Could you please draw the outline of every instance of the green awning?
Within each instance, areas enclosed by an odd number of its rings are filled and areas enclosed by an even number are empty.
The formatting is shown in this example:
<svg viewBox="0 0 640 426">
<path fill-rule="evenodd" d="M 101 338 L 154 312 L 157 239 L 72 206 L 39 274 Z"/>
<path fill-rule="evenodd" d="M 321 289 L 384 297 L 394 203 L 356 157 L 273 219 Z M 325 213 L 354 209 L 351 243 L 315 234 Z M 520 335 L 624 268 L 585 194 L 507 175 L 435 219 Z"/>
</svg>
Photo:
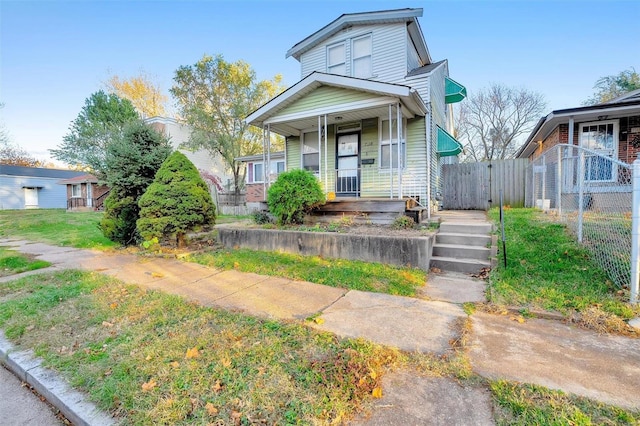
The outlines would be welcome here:
<svg viewBox="0 0 640 426">
<path fill-rule="evenodd" d="M 445 103 L 449 104 L 452 103 L 456 103 L 462 101 L 467 95 L 466 88 L 452 79 L 445 77 Z"/>
<path fill-rule="evenodd" d="M 441 157 L 449 156 L 453 156 L 457 155 L 462 152 L 463 148 L 462 144 L 447 132 L 438 126 L 437 129 L 437 152 Z"/>
</svg>

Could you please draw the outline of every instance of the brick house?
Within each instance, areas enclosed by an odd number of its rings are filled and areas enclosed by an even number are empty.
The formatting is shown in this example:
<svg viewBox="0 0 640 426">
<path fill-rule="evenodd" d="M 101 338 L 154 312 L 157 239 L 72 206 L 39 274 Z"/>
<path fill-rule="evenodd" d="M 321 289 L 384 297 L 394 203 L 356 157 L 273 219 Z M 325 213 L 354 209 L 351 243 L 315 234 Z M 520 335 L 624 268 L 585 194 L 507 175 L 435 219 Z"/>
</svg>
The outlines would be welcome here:
<svg viewBox="0 0 640 426">
<path fill-rule="evenodd" d="M 640 149 L 640 89 L 628 93 L 605 103 L 589 106 L 557 110 L 541 118 L 523 145 L 516 154 L 516 158 L 528 158 L 533 161 L 544 152 L 559 144 L 571 144 L 588 148 L 610 157 L 629 164 L 639 157 Z"/>
<path fill-rule="evenodd" d="M 245 183 L 246 191 L 246 203 L 248 211 L 256 210 L 261 210 L 265 208 L 264 204 L 266 200 L 266 196 L 265 189 L 268 183 L 274 182 L 279 174 L 285 171 L 285 158 L 284 151 L 270 153 L 268 163 L 263 154 L 240 157 L 235 160 L 246 164 L 246 179 Z M 265 164 L 270 163 L 270 172 L 268 176 L 265 173 Z"/>
<path fill-rule="evenodd" d="M 109 192 L 109 188 L 105 185 L 99 184 L 98 179 L 94 176 L 90 174 L 84 174 L 76 177 L 63 180 L 57 183 L 66 186 L 67 210 L 79 211 L 96 210 L 103 210 L 103 204 L 105 199 Z"/>
</svg>

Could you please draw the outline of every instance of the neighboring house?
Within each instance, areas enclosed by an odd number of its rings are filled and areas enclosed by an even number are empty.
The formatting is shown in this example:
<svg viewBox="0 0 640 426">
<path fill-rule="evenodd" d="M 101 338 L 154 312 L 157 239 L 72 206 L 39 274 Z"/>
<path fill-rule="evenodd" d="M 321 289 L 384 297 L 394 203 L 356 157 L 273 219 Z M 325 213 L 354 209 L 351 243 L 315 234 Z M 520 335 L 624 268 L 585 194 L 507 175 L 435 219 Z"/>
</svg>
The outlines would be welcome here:
<svg viewBox="0 0 640 426">
<path fill-rule="evenodd" d="M 635 90 L 608 102 L 596 105 L 557 110 L 541 118 L 523 145 L 516 154 L 516 158 L 527 158 L 535 164 L 545 160 L 542 164 L 534 167 L 534 174 L 555 178 L 558 172 L 557 159 L 558 153 L 552 153 L 549 159 L 540 156 L 561 143 L 582 148 L 569 151 L 569 148 L 562 149 L 562 160 L 560 164 L 562 193 L 578 194 L 580 181 L 587 186 L 583 201 L 585 208 L 611 208 L 614 199 L 624 193 L 628 200 L 621 204 L 629 207 L 631 200 L 630 175 L 629 169 L 618 162 L 630 164 L 640 157 L 640 90 Z M 544 209 L 555 208 L 556 202 L 552 193 L 535 194 L 535 204 Z M 563 206 L 569 205 L 562 201 Z"/>
<path fill-rule="evenodd" d="M 0 209 L 23 209 L 46 208 L 66 208 L 67 204 L 66 189 L 57 183 L 62 179 L 67 179 L 79 176 L 86 173 L 67 170 L 28 167 L 0 164 Z"/>
<path fill-rule="evenodd" d="M 264 130 L 268 147 L 272 131 L 285 137 L 285 170 L 304 169 L 312 171 L 319 179 L 325 192 L 338 197 L 416 199 L 424 206 L 434 206 L 435 195 L 439 182 L 441 157 L 456 156 L 463 148 L 451 135 L 453 124 L 450 104 L 461 101 L 466 95 L 466 89 L 448 77 L 449 73 L 447 60 L 433 62 L 417 19 L 424 12 L 420 8 L 345 14 L 296 44 L 286 53 L 300 62 L 302 79 L 297 83 L 247 116 L 247 122 Z"/>
<path fill-rule="evenodd" d="M 551 111 L 547 116 L 541 118 L 523 145 L 516 154 L 516 158 L 528 158 L 533 161 L 542 153 L 559 144 L 571 144 L 587 148 L 614 159 L 630 164 L 637 158 L 640 151 L 640 88 L 603 104 Z M 611 173 L 598 177 L 603 180 L 611 180 Z"/>
<path fill-rule="evenodd" d="M 57 183 L 66 186 L 66 192 L 67 202 L 66 206 L 67 210 L 81 211 L 92 210 L 102 210 L 104 205 L 104 200 L 109 192 L 109 188 L 105 185 L 100 185 L 97 178 L 90 174 L 84 174 L 72 178 L 63 180 Z"/>
<path fill-rule="evenodd" d="M 268 160 L 264 154 L 262 154 L 241 157 L 236 160 L 246 164 L 245 182 L 246 192 L 246 203 L 248 211 L 264 208 L 262 203 L 266 200 L 266 190 L 268 183 L 274 182 L 277 178 L 279 174 L 285 170 L 285 160 L 284 151 L 270 153 Z M 268 176 L 265 174 L 266 170 L 265 163 L 270 163 L 270 172 Z"/>
<path fill-rule="evenodd" d="M 217 188 L 218 184 L 228 190 L 233 188 L 233 177 L 219 155 L 213 156 L 206 150 L 191 151 L 180 148 L 181 144 L 188 141 L 190 136 L 191 131 L 189 127 L 172 118 L 164 117 L 152 117 L 144 120 L 148 124 L 157 131 L 168 137 L 174 149 L 178 150 L 188 158 L 203 175 L 213 175 L 207 181 L 214 181 Z"/>
</svg>

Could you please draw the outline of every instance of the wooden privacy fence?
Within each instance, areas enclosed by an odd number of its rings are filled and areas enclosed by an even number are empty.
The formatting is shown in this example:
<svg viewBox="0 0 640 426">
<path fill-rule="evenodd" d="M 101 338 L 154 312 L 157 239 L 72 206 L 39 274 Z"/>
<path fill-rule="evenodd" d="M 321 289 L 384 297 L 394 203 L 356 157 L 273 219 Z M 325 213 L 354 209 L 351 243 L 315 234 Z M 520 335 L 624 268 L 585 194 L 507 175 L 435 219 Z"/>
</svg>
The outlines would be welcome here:
<svg viewBox="0 0 640 426">
<path fill-rule="evenodd" d="M 499 191 L 503 190 L 504 204 L 513 207 L 524 207 L 525 201 L 525 186 L 527 159 L 514 159 L 510 160 L 499 160 L 471 163 L 450 164 L 442 166 L 442 186 L 443 208 L 449 210 L 468 210 L 472 209 L 487 210 L 493 206 L 497 206 L 499 201 Z"/>
</svg>

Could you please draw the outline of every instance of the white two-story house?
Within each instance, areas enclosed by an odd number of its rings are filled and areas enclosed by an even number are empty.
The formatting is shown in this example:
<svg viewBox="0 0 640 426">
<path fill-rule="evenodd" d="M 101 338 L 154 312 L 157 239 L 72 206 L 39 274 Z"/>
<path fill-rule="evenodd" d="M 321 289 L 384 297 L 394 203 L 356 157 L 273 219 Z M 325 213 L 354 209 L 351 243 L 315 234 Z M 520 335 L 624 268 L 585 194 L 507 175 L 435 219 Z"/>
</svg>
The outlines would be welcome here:
<svg viewBox="0 0 640 426">
<path fill-rule="evenodd" d="M 287 170 L 302 168 L 314 172 L 329 197 L 388 198 L 412 198 L 425 207 L 432 206 L 438 182 L 441 157 L 454 156 L 461 152 L 462 146 L 451 136 L 452 118 L 450 103 L 461 101 L 466 95 L 466 89 L 450 78 L 447 60 L 433 62 L 418 21 L 424 11 L 418 8 L 344 14 L 293 46 L 285 55 L 299 60 L 301 69 L 300 81 L 246 117 L 249 123 L 264 129 L 266 147 L 272 131 L 285 137 L 285 164 Z"/>
</svg>

